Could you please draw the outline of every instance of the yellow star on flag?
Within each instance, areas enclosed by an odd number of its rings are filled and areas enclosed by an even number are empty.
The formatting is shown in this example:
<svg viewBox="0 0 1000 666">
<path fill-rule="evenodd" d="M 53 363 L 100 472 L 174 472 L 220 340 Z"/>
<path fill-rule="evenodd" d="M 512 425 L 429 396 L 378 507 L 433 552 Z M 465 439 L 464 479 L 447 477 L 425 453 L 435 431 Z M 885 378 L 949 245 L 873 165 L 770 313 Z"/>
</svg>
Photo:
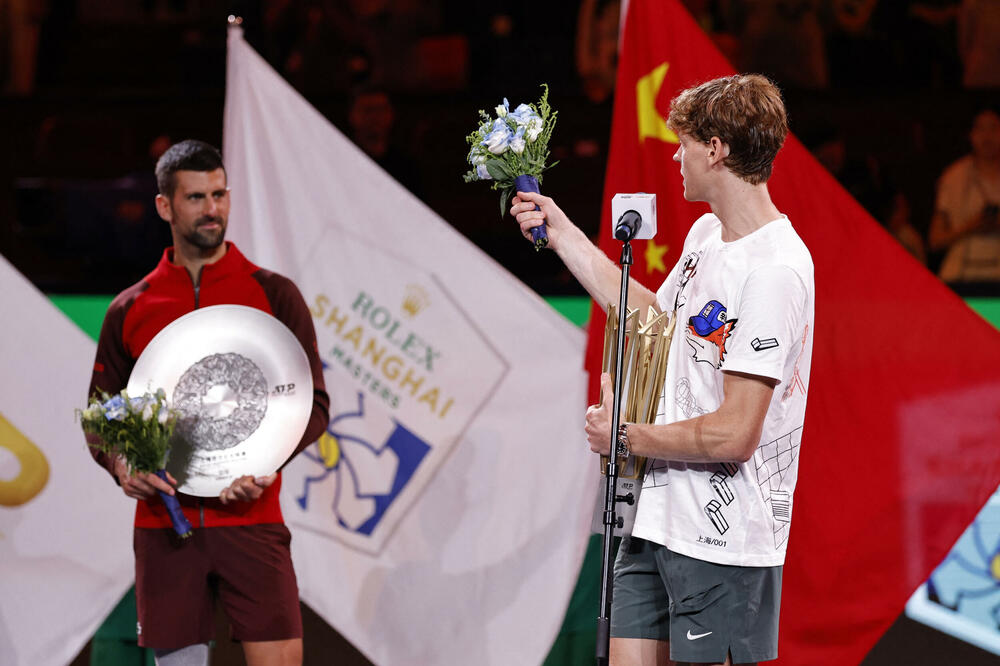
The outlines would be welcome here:
<svg viewBox="0 0 1000 666">
<path fill-rule="evenodd" d="M 658 271 L 667 274 L 667 268 L 663 259 L 669 248 L 667 244 L 657 245 L 653 239 L 649 239 L 646 246 L 645 253 L 645 257 L 647 273 Z"/>
<path fill-rule="evenodd" d="M 636 82 L 636 103 L 638 118 L 638 127 L 640 144 L 648 137 L 675 144 L 679 143 L 676 134 L 667 128 L 666 121 L 656 108 L 655 103 L 670 64 L 665 62 L 640 79 Z"/>
</svg>

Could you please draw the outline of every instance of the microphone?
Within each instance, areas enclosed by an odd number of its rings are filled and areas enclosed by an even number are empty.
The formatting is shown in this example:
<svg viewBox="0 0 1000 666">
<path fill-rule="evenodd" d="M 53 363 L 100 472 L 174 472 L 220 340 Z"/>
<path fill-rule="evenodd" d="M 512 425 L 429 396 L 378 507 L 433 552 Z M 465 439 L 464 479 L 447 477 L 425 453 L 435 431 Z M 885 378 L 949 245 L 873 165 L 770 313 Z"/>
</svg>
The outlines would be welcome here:
<svg viewBox="0 0 1000 666">
<path fill-rule="evenodd" d="M 624 212 L 620 217 L 616 225 L 614 234 L 615 238 L 621 241 L 632 241 L 642 226 L 642 218 L 640 214 L 634 210 L 631 209 Z"/>
<path fill-rule="evenodd" d="M 612 200 L 612 219 L 616 220 L 613 230 L 613 237 L 623 242 L 639 239 L 652 239 L 656 233 L 656 194 L 638 193 L 627 194 L 617 193 Z"/>
</svg>

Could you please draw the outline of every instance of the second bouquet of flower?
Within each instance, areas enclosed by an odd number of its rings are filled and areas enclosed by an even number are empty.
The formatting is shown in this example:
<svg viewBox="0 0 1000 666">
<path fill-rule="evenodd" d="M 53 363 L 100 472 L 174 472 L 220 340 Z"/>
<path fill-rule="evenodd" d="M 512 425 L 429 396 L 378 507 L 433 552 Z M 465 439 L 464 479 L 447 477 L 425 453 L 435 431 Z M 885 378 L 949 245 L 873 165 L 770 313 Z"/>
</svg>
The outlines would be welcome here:
<svg viewBox="0 0 1000 666">
<path fill-rule="evenodd" d="M 507 98 L 495 108 L 495 117 L 481 110 L 479 128 L 465 138 L 470 147 L 467 160 L 472 168 L 464 175 L 465 182 L 492 181 L 492 189 L 501 191 L 500 206 L 501 217 L 506 213 L 510 199 L 518 191 L 538 192 L 543 172 L 556 164 L 546 164 L 549 157 L 548 143 L 556 121 L 557 112 L 553 111 L 548 102 L 548 86 L 543 84 L 543 92 L 537 104 L 520 104 L 512 112 Z M 532 238 L 537 251 L 546 246 L 548 240 L 544 224 L 532 229 Z"/>
<path fill-rule="evenodd" d="M 94 396 L 85 410 L 76 410 L 84 433 L 96 436 L 88 445 L 111 456 L 121 457 L 132 471 L 154 474 L 167 481 L 165 467 L 169 457 L 170 443 L 179 414 L 167 406 L 165 392 L 160 389 L 153 393 L 147 393 L 139 397 L 130 397 L 125 390 L 113 396 L 102 392 L 100 398 Z M 183 513 L 177 498 L 162 491 L 158 492 L 170 515 L 175 532 L 183 539 L 192 536 L 192 527 Z"/>
</svg>

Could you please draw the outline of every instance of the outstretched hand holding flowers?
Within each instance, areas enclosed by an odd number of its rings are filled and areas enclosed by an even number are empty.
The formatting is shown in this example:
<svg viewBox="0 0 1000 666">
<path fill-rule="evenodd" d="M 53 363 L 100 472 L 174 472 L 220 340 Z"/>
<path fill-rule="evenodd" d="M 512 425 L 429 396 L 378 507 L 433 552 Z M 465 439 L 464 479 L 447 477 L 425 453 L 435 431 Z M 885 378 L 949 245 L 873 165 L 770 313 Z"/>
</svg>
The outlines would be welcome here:
<svg viewBox="0 0 1000 666">
<path fill-rule="evenodd" d="M 543 172 L 556 164 L 546 165 L 549 156 L 548 143 L 556 121 L 557 112 L 553 111 L 548 103 L 548 86 L 543 84 L 543 93 L 537 104 L 520 104 L 511 112 L 507 98 L 495 108 L 496 118 L 481 110 L 479 128 L 466 137 L 470 150 L 467 159 L 472 168 L 464 176 L 465 182 L 485 180 L 493 181 L 492 188 L 501 191 L 500 210 L 503 217 L 513 196 L 517 191 L 538 193 Z M 530 231 L 537 251 L 548 243 L 544 222 Z"/>
</svg>

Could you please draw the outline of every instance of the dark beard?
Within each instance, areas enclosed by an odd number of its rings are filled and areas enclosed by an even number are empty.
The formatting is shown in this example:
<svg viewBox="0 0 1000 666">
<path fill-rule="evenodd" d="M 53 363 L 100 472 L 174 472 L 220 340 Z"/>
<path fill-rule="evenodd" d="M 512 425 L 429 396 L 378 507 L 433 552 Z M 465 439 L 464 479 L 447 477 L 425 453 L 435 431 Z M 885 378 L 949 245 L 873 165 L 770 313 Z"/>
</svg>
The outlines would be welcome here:
<svg viewBox="0 0 1000 666">
<path fill-rule="evenodd" d="M 185 241 L 193 246 L 203 250 L 213 250 L 217 248 L 224 242 L 225 230 L 225 226 L 220 218 L 202 218 L 195 226 L 194 230 L 184 236 Z M 216 222 L 220 224 L 220 229 L 216 231 L 207 230 L 200 227 L 207 222 Z"/>
</svg>

